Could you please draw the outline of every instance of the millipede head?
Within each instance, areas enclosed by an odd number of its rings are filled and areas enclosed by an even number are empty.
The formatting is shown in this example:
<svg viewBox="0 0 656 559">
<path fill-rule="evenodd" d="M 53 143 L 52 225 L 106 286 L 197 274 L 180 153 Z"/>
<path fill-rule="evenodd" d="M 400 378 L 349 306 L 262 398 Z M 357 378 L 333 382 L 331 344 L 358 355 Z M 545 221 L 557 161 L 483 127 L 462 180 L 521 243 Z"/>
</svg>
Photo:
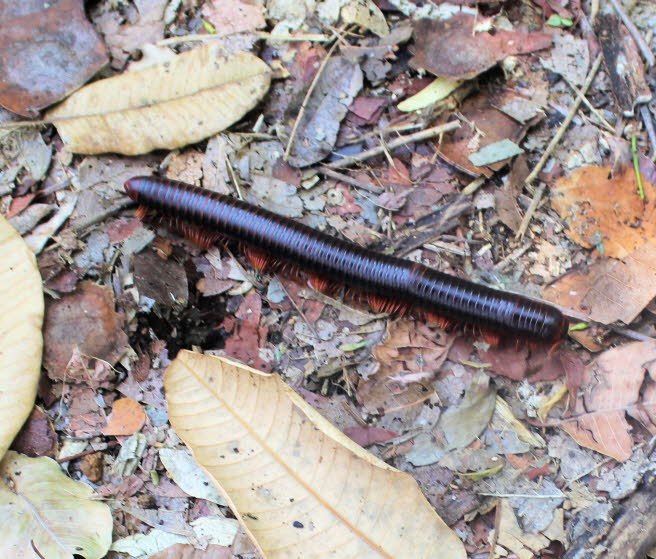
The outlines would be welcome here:
<svg viewBox="0 0 656 559">
<path fill-rule="evenodd" d="M 124 188 L 126 193 L 133 201 L 138 202 L 141 189 L 141 177 L 134 177 L 127 180 L 124 184 Z"/>
</svg>

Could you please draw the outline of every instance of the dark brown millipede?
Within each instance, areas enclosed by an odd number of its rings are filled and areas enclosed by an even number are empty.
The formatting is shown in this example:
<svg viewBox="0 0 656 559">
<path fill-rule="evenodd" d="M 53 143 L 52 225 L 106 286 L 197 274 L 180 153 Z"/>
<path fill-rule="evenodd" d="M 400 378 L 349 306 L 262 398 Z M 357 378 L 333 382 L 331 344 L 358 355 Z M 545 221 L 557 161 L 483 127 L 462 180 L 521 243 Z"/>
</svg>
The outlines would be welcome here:
<svg viewBox="0 0 656 559">
<path fill-rule="evenodd" d="M 460 323 L 481 332 L 486 340 L 494 344 L 506 337 L 556 345 L 566 336 L 568 321 L 559 310 L 550 305 L 515 294 L 497 290 L 437 271 L 422 264 L 372 251 L 349 241 L 332 237 L 303 224 L 240 200 L 181 182 L 154 177 L 133 177 L 125 183 L 126 192 L 140 207 L 139 216 L 153 211 L 169 219 L 172 224 L 202 245 L 208 246 L 222 238 L 238 241 L 244 246 L 246 254 L 257 268 L 274 270 L 286 267 L 305 275 L 313 286 L 323 291 L 334 292 L 336 285 L 363 293 L 371 307 L 376 311 L 403 312 L 410 310 L 443 326 Z"/>
</svg>

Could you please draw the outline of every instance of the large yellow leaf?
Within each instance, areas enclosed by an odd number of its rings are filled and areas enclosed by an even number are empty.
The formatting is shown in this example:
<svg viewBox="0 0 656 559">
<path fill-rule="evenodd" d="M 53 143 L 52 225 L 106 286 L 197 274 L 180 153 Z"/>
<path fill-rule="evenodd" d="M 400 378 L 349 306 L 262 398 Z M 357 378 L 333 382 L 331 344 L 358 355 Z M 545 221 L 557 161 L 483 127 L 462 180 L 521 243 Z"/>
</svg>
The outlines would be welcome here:
<svg viewBox="0 0 656 559">
<path fill-rule="evenodd" d="M 105 556 L 111 544 L 112 524 L 111 512 L 106 504 L 92 500 L 93 490 L 84 483 L 75 481 L 63 474 L 59 465 L 48 457 L 31 458 L 10 450 L 0 464 L 0 557 L 16 559 L 38 559 L 35 547 L 42 557 L 49 559 L 73 559 L 73 554 L 80 555 L 88 559 L 98 559 Z"/>
<path fill-rule="evenodd" d="M 93 83 L 77 91 L 62 103 L 47 113 L 46 119 L 54 123 L 67 148 L 72 152 L 90 154 L 114 152 L 132 155 L 146 153 L 155 149 L 171 149 L 194 143 L 213 135 L 237 121 L 257 104 L 269 87 L 271 69 L 261 60 L 245 51 L 229 57 L 222 56 L 218 45 L 208 45 L 179 55 L 166 62 Z"/>
<path fill-rule="evenodd" d="M 4 218 L 0 215 L 0 460 L 31 411 L 35 400 L 40 371 L 43 344 L 41 330 L 43 320 L 44 304 L 41 279 L 34 256 L 21 237 Z"/>
<path fill-rule="evenodd" d="M 458 538 L 442 521 L 422 494 L 412 477 L 389 466 L 361 448 L 323 418 L 276 375 L 268 375 L 226 359 L 182 351 L 170 366 L 165 377 L 170 420 L 177 433 L 191 448 L 196 458 L 214 479 L 234 512 L 257 543 L 265 557 L 272 559 L 331 557 L 369 559 L 377 558 L 414 559 L 443 557 L 450 559 L 466 558 L 464 547 Z"/>
</svg>

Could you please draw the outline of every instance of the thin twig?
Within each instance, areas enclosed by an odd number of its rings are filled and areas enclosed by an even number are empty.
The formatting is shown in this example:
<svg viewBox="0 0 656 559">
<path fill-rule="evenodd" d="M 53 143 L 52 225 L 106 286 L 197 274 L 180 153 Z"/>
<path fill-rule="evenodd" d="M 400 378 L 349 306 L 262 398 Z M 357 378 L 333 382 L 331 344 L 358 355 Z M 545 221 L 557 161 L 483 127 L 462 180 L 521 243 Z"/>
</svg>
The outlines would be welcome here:
<svg viewBox="0 0 656 559">
<path fill-rule="evenodd" d="M 0 124 L 0 130 L 3 129 L 14 130 L 12 129 L 27 128 L 37 126 L 44 126 L 50 124 L 50 121 L 38 120 L 32 121 L 13 121 Z"/>
<path fill-rule="evenodd" d="M 460 127 L 459 121 L 453 121 L 398 138 L 387 143 L 387 149 L 392 150 L 409 143 L 422 141 L 456 129 Z M 326 165 L 328 167 L 335 169 L 348 167 L 355 163 L 369 159 L 382 153 L 386 149 L 382 146 L 377 146 L 353 156 L 348 156 Z"/>
<path fill-rule="evenodd" d="M 542 196 L 544 192 L 544 185 L 536 190 L 532 187 L 531 183 L 535 180 L 551 156 L 551 154 L 562 138 L 567 130 L 578 110 L 594 78 L 600 67 L 603 57 L 601 52 L 597 57 L 581 89 L 578 93 L 576 98 L 569 113 L 552 139 L 539 161 L 529 175 L 525 180 L 525 185 L 528 191 L 535 195 L 521 224 L 515 239 L 523 238 L 533 214 L 537 208 Z"/>
<path fill-rule="evenodd" d="M 241 191 L 240 182 L 229 157 L 224 158 L 226 162 L 226 166 L 234 187 L 239 198 L 239 199 L 243 200 L 244 198 Z"/>
<path fill-rule="evenodd" d="M 535 211 L 540 203 L 545 190 L 546 186 L 545 184 L 541 184 L 535 192 L 534 196 L 525 214 L 515 238 L 518 239 L 522 239 L 524 236 L 532 218 Z"/>
<path fill-rule="evenodd" d="M 617 0 L 610 0 L 613 6 L 627 28 L 640 50 L 645 60 L 648 67 L 654 65 L 656 62 L 654 55 L 645 41 L 640 32 L 635 26 L 621 5 Z"/>
<path fill-rule="evenodd" d="M 509 254 L 492 268 L 493 271 L 499 272 L 506 268 L 510 264 L 518 261 L 520 257 L 524 254 L 530 249 L 532 245 L 528 243 L 516 249 Z"/>
<path fill-rule="evenodd" d="M 287 161 L 292 149 L 298 128 L 303 118 L 311 96 L 316 87 L 321 76 L 326 66 L 338 44 L 336 40 L 331 46 L 315 75 L 305 96 L 290 134 L 286 148 L 282 160 Z"/>
<path fill-rule="evenodd" d="M 597 57 L 581 89 L 578 93 L 570 111 L 557 132 L 547 147 L 541 158 L 532 171 L 525 180 L 525 185 L 532 194 L 534 190 L 531 184 L 537 177 L 544 167 L 556 146 L 559 143 L 579 109 L 580 105 L 600 67 L 603 58 L 601 52 Z"/>
<path fill-rule="evenodd" d="M 321 339 L 317 332 L 308 319 L 300 307 L 284 285 L 282 281 L 278 281 L 283 291 L 286 295 L 295 309 L 299 314 L 305 324 L 316 339 L 319 340 Z"/>
<path fill-rule="evenodd" d="M 321 174 L 332 178 L 349 185 L 377 194 L 383 193 L 384 189 L 378 186 L 355 179 L 321 165 L 318 170 Z"/>
<path fill-rule="evenodd" d="M 418 123 L 413 123 L 387 127 L 383 129 L 377 129 L 370 132 L 364 133 L 346 141 L 343 145 L 351 145 L 362 141 L 368 138 L 381 135 L 388 135 L 397 132 L 405 132 L 405 131 L 422 127 L 422 123 L 416 122 Z"/>
<path fill-rule="evenodd" d="M 561 499 L 565 497 L 565 494 L 553 495 L 527 494 L 498 493 L 477 492 L 477 495 L 493 497 L 502 498 L 515 498 L 538 499 Z"/>
<path fill-rule="evenodd" d="M 613 127 L 590 102 L 583 94 L 582 97 L 583 102 L 588 108 L 597 118 L 600 124 L 610 132 L 614 134 L 615 131 Z M 581 94 L 578 89 L 566 76 L 562 76 L 568 85 L 574 92 L 577 96 Z"/>
<path fill-rule="evenodd" d="M 631 329 L 619 326 L 610 325 L 607 326 L 610 330 L 627 338 L 638 341 L 656 341 L 655 339 L 651 337 Z"/>
<path fill-rule="evenodd" d="M 259 39 L 263 39 L 279 41 L 303 41 L 326 42 L 331 38 L 322 34 L 301 34 L 291 35 L 285 34 L 275 35 L 265 32 L 239 30 L 213 34 L 193 34 L 176 37 L 172 37 L 161 40 L 156 43 L 159 46 L 168 46 L 188 42 L 200 42 L 224 39 L 231 36 L 242 34 L 254 35 Z"/>
</svg>

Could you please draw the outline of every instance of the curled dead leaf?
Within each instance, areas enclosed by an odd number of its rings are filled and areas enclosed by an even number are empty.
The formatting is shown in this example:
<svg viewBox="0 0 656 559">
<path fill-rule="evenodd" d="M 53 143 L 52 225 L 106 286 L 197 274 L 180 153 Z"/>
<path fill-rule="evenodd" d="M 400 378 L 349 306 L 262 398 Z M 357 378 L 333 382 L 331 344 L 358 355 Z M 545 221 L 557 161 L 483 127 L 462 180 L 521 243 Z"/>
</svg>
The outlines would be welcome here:
<svg viewBox="0 0 656 559">
<path fill-rule="evenodd" d="M 43 342 L 41 331 L 44 311 L 44 303 L 41 279 L 34 255 L 19 235 L 4 218 L 0 215 L 0 315 L 1 319 L 0 324 L 0 457 L 2 457 L 30 413 L 34 404 L 40 372 Z"/>
<path fill-rule="evenodd" d="M 268 375 L 226 359 L 182 351 L 166 372 L 165 382 L 171 422 L 178 435 L 190 446 L 196 458 L 216 482 L 234 512 L 267 558 L 314 558 L 338 549 L 341 557 L 412 559 L 434 557 L 438 548 L 441 556 L 457 559 L 466 557 L 464 547 L 458 538 L 437 515 L 409 475 L 398 471 L 362 449 L 322 417 L 276 375 Z"/>
<path fill-rule="evenodd" d="M 197 142 L 227 128 L 254 107 L 268 89 L 270 81 L 270 69 L 262 60 L 244 51 L 226 58 L 217 45 L 208 45 L 179 55 L 166 62 L 95 82 L 81 89 L 46 114 L 47 120 L 54 123 L 69 151 L 90 154 L 114 152 L 132 155 L 146 153 L 156 149 L 172 149 Z"/>
</svg>

